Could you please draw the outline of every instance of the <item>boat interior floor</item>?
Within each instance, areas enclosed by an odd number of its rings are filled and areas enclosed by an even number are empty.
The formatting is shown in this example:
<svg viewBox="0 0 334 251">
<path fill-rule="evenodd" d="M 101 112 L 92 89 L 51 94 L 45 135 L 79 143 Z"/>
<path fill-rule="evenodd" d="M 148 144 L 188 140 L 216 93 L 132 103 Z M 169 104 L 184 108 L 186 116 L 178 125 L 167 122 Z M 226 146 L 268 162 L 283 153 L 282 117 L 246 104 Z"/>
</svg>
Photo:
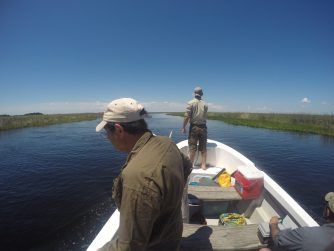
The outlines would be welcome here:
<svg viewBox="0 0 334 251">
<path fill-rule="evenodd" d="M 266 246 L 259 241 L 257 224 L 253 224 L 242 226 L 224 226 L 226 227 L 218 226 L 205 225 L 193 224 L 184 224 L 183 228 L 183 232 L 181 244 L 181 251 L 224 251 L 243 250 L 254 251 Z"/>
<path fill-rule="evenodd" d="M 243 214 L 238 207 L 238 203 L 243 202 L 241 197 L 237 192 L 234 187 L 207 186 L 189 185 L 188 188 L 189 214 L 189 224 L 184 224 L 181 250 L 186 251 L 202 251 L 206 250 L 210 251 L 223 250 L 221 251 L 234 250 L 258 250 L 267 245 L 261 243 L 258 233 L 258 224 L 245 215 L 246 225 L 222 225 L 219 218 L 222 213 L 238 213 Z"/>
</svg>

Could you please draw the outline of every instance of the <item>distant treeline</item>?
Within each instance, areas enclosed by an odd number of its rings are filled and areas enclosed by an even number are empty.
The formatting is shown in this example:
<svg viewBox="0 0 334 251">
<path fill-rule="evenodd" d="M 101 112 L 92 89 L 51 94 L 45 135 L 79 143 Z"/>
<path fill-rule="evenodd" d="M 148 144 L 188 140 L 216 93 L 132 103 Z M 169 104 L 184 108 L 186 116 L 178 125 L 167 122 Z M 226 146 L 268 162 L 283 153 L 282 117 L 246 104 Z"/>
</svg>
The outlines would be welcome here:
<svg viewBox="0 0 334 251">
<path fill-rule="evenodd" d="M 50 125 L 55 124 L 75 122 L 83 121 L 94 120 L 98 118 L 101 118 L 102 114 L 100 113 L 90 113 L 68 114 L 64 114 L 46 115 L 39 113 L 29 113 L 31 114 L 11 116 L 7 115 L 0 115 L 0 131 L 5 130 L 21 128 Z"/>
<path fill-rule="evenodd" d="M 215 120 L 220 120 L 230 124 L 236 125 L 240 125 L 253 127 L 273 129 L 278 130 L 283 130 L 307 133 L 311 133 L 325 135 L 334 136 L 334 115 L 323 115 L 301 114 L 287 114 L 265 113 L 228 113 L 208 112 L 208 119 Z M 185 112 L 179 113 L 171 112 L 173 113 L 167 113 L 170 115 L 179 116 L 183 116 Z"/>
<path fill-rule="evenodd" d="M 265 113 L 228 113 L 208 112 L 208 119 L 215 120 L 220 120 L 230 124 L 279 130 L 283 130 L 334 136 L 334 115 L 322 115 L 300 114 L 287 114 Z M 83 121 L 94 120 L 102 117 L 102 113 L 90 113 L 68 114 L 45 115 L 40 113 L 31 113 L 31 114 L 11 116 L 5 114 L 0 116 L 0 131 L 5 130 L 38 126 L 44 126 L 54 124 L 66 123 Z M 185 112 L 171 112 L 167 115 L 183 116 Z"/>
</svg>

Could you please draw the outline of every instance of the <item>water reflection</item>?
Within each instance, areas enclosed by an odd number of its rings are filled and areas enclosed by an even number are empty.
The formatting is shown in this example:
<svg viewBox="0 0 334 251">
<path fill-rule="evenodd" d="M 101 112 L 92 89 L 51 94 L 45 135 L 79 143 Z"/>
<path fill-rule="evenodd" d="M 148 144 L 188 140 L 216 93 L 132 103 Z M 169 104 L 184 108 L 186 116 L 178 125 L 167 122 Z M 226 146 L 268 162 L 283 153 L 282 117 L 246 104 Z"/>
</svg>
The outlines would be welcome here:
<svg viewBox="0 0 334 251">
<path fill-rule="evenodd" d="M 80 250 L 90 242 L 112 211 L 111 191 L 112 181 L 117 174 L 127 155 L 115 151 L 110 143 L 95 132 L 95 127 L 100 120 L 92 121 L 15 130 L 0 132 L 0 205 L 0 214 L 2 225 L 7 227 L 0 229 L 1 239 L 13 249 L 13 243 L 20 244 L 20 249 L 43 247 L 41 251 L 63 245 L 59 250 Z M 321 136 L 229 125 L 219 121 L 208 121 L 209 138 L 222 142 L 236 149 L 253 161 L 259 168 L 265 171 L 295 199 L 301 204 L 304 209 L 317 219 L 321 219 L 323 198 L 327 192 L 333 190 L 334 170 L 334 137 Z M 181 133 L 183 118 L 154 113 L 147 121 L 152 131 L 157 134 L 167 136 L 173 131 L 172 139 L 176 142 L 186 139 L 187 135 Z M 50 248 L 45 248 L 39 239 L 45 239 Z M 71 244 L 63 240 L 71 240 Z"/>
<path fill-rule="evenodd" d="M 334 136 L 320 136 L 321 140 L 324 145 L 334 145 Z"/>
</svg>

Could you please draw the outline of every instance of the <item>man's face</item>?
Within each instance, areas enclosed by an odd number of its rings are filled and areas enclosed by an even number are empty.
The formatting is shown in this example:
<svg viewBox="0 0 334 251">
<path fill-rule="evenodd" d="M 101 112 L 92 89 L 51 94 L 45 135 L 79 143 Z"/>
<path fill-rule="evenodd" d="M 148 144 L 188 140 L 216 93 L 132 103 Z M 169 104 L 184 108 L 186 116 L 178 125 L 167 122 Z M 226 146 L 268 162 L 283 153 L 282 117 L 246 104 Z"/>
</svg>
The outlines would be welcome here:
<svg viewBox="0 0 334 251">
<path fill-rule="evenodd" d="M 334 222 L 334 214 L 330 209 L 327 203 L 324 207 L 323 216 L 327 222 Z"/>
<path fill-rule="evenodd" d="M 111 126 L 107 124 L 104 129 L 105 129 L 107 134 L 107 138 L 113 145 L 117 150 L 121 151 L 125 151 L 124 146 L 123 148 L 124 136 L 123 138 L 124 131 L 121 125 L 117 124 L 115 124 Z"/>
</svg>

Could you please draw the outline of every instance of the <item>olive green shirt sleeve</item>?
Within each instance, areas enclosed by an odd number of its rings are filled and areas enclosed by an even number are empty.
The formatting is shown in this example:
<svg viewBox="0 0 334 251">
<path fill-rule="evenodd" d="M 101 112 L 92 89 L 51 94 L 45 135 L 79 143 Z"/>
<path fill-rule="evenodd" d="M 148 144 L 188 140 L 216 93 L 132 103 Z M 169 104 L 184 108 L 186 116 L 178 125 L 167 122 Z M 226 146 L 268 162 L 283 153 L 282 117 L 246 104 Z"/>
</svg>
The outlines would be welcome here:
<svg viewBox="0 0 334 251">
<path fill-rule="evenodd" d="M 191 101 L 187 103 L 186 110 L 184 116 L 185 117 L 191 118 L 192 114 L 192 102 Z"/>
<path fill-rule="evenodd" d="M 120 211 L 120 226 L 117 239 L 109 242 L 100 250 L 103 251 L 124 251 L 133 250 L 140 251 L 145 250 L 148 242 L 151 235 L 153 224 L 155 220 L 155 216 L 159 215 L 159 206 L 161 203 L 161 199 L 157 191 L 153 182 L 149 182 L 148 187 L 144 188 L 142 192 L 137 191 L 125 186 L 123 189 L 122 200 Z"/>
<path fill-rule="evenodd" d="M 184 154 L 181 152 L 180 151 L 183 163 L 183 173 L 185 184 L 186 186 L 187 180 L 193 168 L 192 162 L 190 161 L 189 157 Z"/>
</svg>

